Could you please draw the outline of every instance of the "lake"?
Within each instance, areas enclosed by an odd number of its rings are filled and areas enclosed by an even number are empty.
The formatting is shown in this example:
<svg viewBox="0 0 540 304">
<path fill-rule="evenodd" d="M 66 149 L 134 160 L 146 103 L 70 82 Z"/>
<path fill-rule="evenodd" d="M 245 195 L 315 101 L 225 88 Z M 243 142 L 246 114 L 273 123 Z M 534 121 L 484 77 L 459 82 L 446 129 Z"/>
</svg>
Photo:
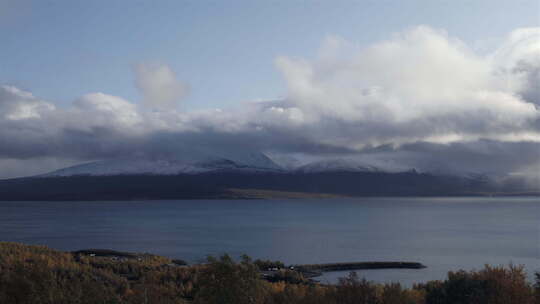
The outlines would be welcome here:
<svg viewBox="0 0 540 304">
<path fill-rule="evenodd" d="M 531 279 L 534 270 L 540 270 L 540 198 L 504 198 L 375 198 L 276 200 L 199 200 L 153 201 L 75 202 L 0 202 L 0 240 L 44 245 L 61 250 L 72 250 L 88 248 L 107 248 L 124 251 L 147 252 L 195 262 L 204 261 L 207 255 L 218 255 L 226 252 L 235 257 L 245 253 L 255 258 L 276 259 L 291 264 L 361 261 L 412 261 L 424 263 L 428 268 L 417 270 L 380 270 L 358 271 L 367 279 L 381 282 L 398 281 L 408 286 L 415 282 L 444 278 L 449 270 L 481 268 L 486 263 L 496 265 L 512 263 L 525 265 Z M 319 278 L 322 282 L 332 282 L 348 273 L 334 272 Z"/>
</svg>

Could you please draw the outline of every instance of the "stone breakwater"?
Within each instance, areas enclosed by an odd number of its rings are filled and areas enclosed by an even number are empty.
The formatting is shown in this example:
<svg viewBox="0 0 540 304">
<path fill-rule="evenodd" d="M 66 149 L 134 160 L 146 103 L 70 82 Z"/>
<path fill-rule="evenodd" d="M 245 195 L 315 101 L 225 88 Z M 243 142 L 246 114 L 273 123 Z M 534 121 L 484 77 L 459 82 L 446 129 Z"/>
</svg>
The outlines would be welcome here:
<svg viewBox="0 0 540 304">
<path fill-rule="evenodd" d="M 314 264 L 294 265 L 290 267 L 293 269 L 301 272 L 308 273 L 312 273 L 314 274 L 323 272 L 336 271 L 356 270 L 371 269 L 422 269 L 428 267 L 418 262 L 393 262 L 350 262 L 334 263 Z"/>
</svg>

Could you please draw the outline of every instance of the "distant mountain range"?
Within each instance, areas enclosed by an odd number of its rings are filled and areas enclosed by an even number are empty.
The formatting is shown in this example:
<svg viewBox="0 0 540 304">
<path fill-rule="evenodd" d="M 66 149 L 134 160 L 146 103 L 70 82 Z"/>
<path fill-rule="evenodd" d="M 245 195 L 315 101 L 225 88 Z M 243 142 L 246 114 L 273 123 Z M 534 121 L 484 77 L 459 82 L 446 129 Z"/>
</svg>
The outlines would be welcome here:
<svg viewBox="0 0 540 304">
<path fill-rule="evenodd" d="M 379 172 L 384 171 L 374 166 L 362 164 L 350 159 L 331 159 L 316 161 L 293 167 L 285 167 L 279 165 L 263 154 L 253 155 L 247 160 L 236 160 L 220 157 L 205 157 L 197 159 L 161 159 L 129 158 L 92 162 L 65 168 L 42 175 L 39 177 L 82 176 L 103 176 L 126 175 L 163 175 L 196 174 L 215 172 L 221 171 L 251 173 L 273 172 L 288 173 L 309 173 L 332 172 Z"/>
<path fill-rule="evenodd" d="M 285 166 L 278 164 L 262 153 L 238 153 L 233 156 L 227 155 L 213 155 L 206 153 L 194 153 L 188 157 L 169 159 L 128 158 L 93 162 L 66 168 L 38 176 L 5 180 L 0 181 L 0 200 L 114 200 L 159 199 L 274 198 L 282 198 L 354 196 L 455 196 L 478 195 L 535 195 L 539 192 L 527 187 L 525 183 L 515 179 L 495 180 L 482 174 L 461 176 L 418 172 L 414 169 L 403 171 L 388 171 L 350 159 L 326 159 L 293 166 Z"/>
<path fill-rule="evenodd" d="M 167 175 L 190 174 L 199 174 L 218 171 L 253 172 L 265 171 L 283 171 L 283 169 L 264 154 L 262 153 L 241 153 L 230 156 L 214 155 L 206 153 L 191 153 L 178 158 L 157 158 L 134 157 L 92 162 L 61 169 L 40 176 L 43 177 L 78 176 L 82 175 L 93 176 L 136 175 Z"/>
</svg>

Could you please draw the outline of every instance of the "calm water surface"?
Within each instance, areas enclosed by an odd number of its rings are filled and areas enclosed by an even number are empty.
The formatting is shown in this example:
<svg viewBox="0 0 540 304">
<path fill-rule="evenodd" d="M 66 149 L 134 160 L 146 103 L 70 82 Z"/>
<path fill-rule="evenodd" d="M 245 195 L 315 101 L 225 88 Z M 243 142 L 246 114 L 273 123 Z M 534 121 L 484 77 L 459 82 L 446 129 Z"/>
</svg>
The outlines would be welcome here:
<svg viewBox="0 0 540 304">
<path fill-rule="evenodd" d="M 531 277 L 534 270 L 540 270 L 540 198 L 360 198 L 356 199 L 293 200 L 147 201 L 83 202 L 0 202 L 0 240 L 44 245 L 63 250 L 90 248 L 108 248 L 128 251 L 147 252 L 199 262 L 204 260 L 207 255 L 218 255 L 225 252 L 235 256 L 245 253 L 255 258 L 278 259 L 288 264 L 357 261 L 378 261 L 395 260 L 418 261 L 429 267 L 421 270 L 372 270 L 359 272 L 363 276 L 374 281 L 398 281 L 407 285 L 433 279 L 444 279 L 448 270 L 481 268 L 486 263 L 498 265 L 512 263 L 525 265 Z M 332 282 L 347 273 L 327 273 L 320 281 Z"/>
</svg>

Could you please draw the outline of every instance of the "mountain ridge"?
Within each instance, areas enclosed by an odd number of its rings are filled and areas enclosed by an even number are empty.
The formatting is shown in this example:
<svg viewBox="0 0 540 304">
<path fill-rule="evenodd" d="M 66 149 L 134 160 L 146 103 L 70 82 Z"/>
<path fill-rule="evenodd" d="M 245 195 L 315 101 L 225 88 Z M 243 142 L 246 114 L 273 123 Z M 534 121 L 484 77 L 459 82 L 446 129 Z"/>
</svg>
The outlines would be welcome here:
<svg viewBox="0 0 540 304">
<path fill-rule="evenodd" d="M 474 196 L 513 195 L 539 195 L 540 191 L 532 192 L 518 185 L 507 184 L 503 185 L 487 181 L 449 176 L 440 176 L 412 171 L 397 173 L 375 172 L 315 172 L 311 173 L 270 171 L 264 172 L 238 171 L 221 170 L 194 174 L 162 175 L 62 176 L 46 177 L 33 177 L 13 179 L 0 181 L 0 201 L 22 201 L 26 200 L 43 201 L 106 200 L 127 200 L 194 199 L 234 199 L 281 198 L 362 197 L 397 197 Z"/>
<path fill-rule="evenodd" d="M 263 154 L 246 154 L 241 157 L 229 158 L 213 155 L 203 154 L 181 159 L 160 159 L 128 158 L 93 162 L 61 169 L 46 174 L 16 179 L 0 180 L 0 201 L 13 200 L 122 200 L 149 199 L 218 199 L 351 197 L 376 196 L 448 196 L 521 195 L 532 192 L 521 181 L 495 180 L 484 174 L 450 175 L 422 172 L 412 168 L 408 170 L 391 172 L 353 160 L 343 159 L 323 159 L 300 165 L 293 168 L 283 168 Z"/>
<path fill-rule="evenodd" d="M 37 176 L 42 177 L 67 176 L 85 175 L 98 176 L 131 175 L 142 175 L 140 174 L 152 175 L 199 174 L 219 170 L 231 170 L 278 171 L 282 169 L 264 154 L 260 153 L 260 155 L 248 154 L 248 159 L 243 159 L 239 160 L 232 158 L 227 158 L 216 155 L 203 155 L 196 158 L 192 157 L 188 158 L 171 158 L 151 159 L 140 157 L 123 158 L 110 160 L 98 161 L 67 167 Z"/>
</svg>

